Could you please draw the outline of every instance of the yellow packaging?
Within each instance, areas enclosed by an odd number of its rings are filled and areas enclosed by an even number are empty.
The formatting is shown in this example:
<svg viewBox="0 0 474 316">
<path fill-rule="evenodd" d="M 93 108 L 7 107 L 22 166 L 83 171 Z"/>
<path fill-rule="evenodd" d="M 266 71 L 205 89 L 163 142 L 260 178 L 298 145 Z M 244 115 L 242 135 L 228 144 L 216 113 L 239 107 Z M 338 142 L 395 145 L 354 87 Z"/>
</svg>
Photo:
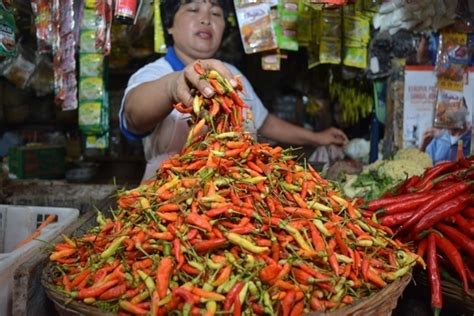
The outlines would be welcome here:
<svg viewBox="0 0 474 316">
<path fill-rule="evenodd" d="M 166 52 L 166 44 L 164 38 L 163 27 L 161 18 L 160 5 L 160 0 L 155 0 L 154 3 L 154 50 L 156 53 L 165 54 Z"/>
</svg>

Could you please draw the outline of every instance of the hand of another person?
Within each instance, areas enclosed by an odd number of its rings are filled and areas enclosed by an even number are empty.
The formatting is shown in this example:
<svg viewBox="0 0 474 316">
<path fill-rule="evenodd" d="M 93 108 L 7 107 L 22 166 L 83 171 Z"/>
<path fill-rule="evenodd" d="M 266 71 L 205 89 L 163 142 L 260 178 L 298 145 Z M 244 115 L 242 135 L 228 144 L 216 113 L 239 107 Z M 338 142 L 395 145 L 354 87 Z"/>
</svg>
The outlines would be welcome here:
<svg viewBox="0 0 474 316">
<path fill-rule="evenodd" d="M 187 65 L 180 73 L 178 78 L 171 86 L 171 92 L 175 102 L 181 102 L 186 106 L 192 106 L 193 97 L 192 92 L 192 88 L 197 88 L 205 97 L 209 98 L 213 96 L 215 92 L 211 85 L 207 81 L 202 79 L 195 69 L 195 66 L 198 62 L 204 71 L 215 70 L 221 74 L 225 78 L 227 78 L 233 87 L 237 87 L 238 84 L 229 69 L 221 61 L 214 59 L 207 59 L 205 60 L 198 60 Z"/>
<path fill-rule="evenodd" d="M 421 151 L 425 151 L 427 146 L 436 135 L 436 130 L 433 128 L 429 128 L 423 133 L 422 138 L 420 145 L 420 149 Z"/>
<path fill-rule="evenodd" d="M 332 127 L 315 134 L 318 134 L 318 140 L 317 142 L 321 145 L 329 145 L 331 144 L 338 145 L 342 146 L 348 143 L 349 140 L 343 131 L 339 129 Z"/>
</svg>

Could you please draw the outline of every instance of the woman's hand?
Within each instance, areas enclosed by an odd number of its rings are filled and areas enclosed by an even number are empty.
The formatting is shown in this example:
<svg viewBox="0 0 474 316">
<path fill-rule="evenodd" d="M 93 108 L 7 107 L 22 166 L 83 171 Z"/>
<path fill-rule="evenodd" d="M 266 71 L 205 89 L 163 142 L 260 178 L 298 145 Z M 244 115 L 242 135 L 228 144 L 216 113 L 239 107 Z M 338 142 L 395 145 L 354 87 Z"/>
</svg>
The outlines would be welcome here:
<svg viewBox="0 0 474 316">
<path fill-rule="evenodd" d="M 332 127 L 329 128 L 320 132 L 316 133 L 318 136 L 317 143 L 320 145 L 329 145 L 331 144 L 338 145 L 342 146 L 347 144 L 349 140 L 343 131 L 339 129 Z"/>
<path fill-rule="evenodd" d="M 237 87 L 237 83 L 229 69 L 221 61 L 214 59 L 207 59 L 205 60 L 198 60 L 187 65 L 180 73 L 177 79 L 171 83 L 170 91 L 174 102 L 181 102 L 187 106 L 192 106 L 193 97 L 193 93 L 192 89 L 197 88 L 205 97 L 209 98 L 213 96 L 215 92 L 211 85 L 207 81 L 202 79 L 195 69 L 195 66 L 198 62 L 204 71 L 215 70 L 220 73 L 223 77 L 228 79 L 230 83 L 233 87 Z"/>
</svg>

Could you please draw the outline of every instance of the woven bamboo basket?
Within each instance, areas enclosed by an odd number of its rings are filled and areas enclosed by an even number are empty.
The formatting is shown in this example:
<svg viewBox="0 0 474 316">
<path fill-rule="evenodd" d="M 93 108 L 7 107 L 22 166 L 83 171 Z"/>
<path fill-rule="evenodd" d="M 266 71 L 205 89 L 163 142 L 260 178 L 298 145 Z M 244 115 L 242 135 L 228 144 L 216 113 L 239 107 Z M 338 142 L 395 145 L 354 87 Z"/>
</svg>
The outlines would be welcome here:
<svg viewBox="0 0 474 316">
<path fill-rule="evenodd" d="M 308 313 L 306 316 L 346 316 L 350 315 L 357 316 L 387 316 L 391 315 L 397 304 L 399 298 L 412 278 L 412 274 L 408 274 L 403 277 L 393 282 L 383 289 L 366 298 L 338 310 L 325 313 L 321 312 Z M 52 270 L 53 265 L 49 262 L 43 271 L 41 282 L 48 296 L 53 302 L 58 312 L 62 316 L 77 316 L 81 315 L 90 316 L 116 316 L 116 314 L 105 312 L 94 306 L 88 305 L 80 301 L 71 300 L 66 296 L 55 289 L 53 285 L 53 278 L 58 276 Z"/>
<path fill-rule="evenodd" d="M 469 295 L 465 293 L 463 289 L 460 285 L 444 279 L 441 279 L 441 283 L 443 296 L 444 305 L 451 305 L 457 307 L 457 309 L 462 309 L 462 312 L 467 315 L 474 315 L 474 292 Z M 420 285 L 426 288 L 427 294 L 430 291 L 426 274 L 426 271 L 418 270 L 414 273 L 414 280 Z"/>
</svg>

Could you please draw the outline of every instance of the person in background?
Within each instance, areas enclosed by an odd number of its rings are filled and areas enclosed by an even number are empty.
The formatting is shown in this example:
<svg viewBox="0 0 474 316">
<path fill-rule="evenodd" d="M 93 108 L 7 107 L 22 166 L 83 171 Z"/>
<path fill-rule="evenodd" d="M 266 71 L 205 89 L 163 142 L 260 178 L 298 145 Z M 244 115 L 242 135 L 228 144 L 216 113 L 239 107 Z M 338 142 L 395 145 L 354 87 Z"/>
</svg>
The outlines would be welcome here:
<svg viewBox="0 0 474 316">
<path fill-rule="evenodd" d="M 182 150 L 189 130 L 187 116 L 174 109 L 172 105 L 180 101 L 186 106 L 192 106 L 192 87 L 196 87 L 205 97 L 213 97 L 214 91 L 205 80 L 201 80 L 192 67 L 198 61 L 205 70 L 215 69 L 228 79 L 233 86 L 238 86 L 234 76 L 240 76 L 244 89 L 243 100 L 251 108 L 252 124 L 247 124 L 246 130 L 256 137 L 257 132 L 269 139 L 292 145 L 345 145 L 348 141 L 347 137 L 341 130 L 332 127 L 320 132 L 314 132 L 289 123 L 269 113 L 255 93 L 250 83 L 234 66 L 212 58 L 220 47 L 226 24 L 228 12 L 228 6 L 225 0 L 161 0 L 161 8 L 163 25 L 167 47 L 167 52 L 165 56 L 145 66 L 131 76 L 122 101 L 120 113 L 120 127 L 123 134 L 128 138 L 133 140 L 142 139 L 147 164 L 143 180 L 148 180 L 154 176 L 162 161 Z"/>
</svg>

